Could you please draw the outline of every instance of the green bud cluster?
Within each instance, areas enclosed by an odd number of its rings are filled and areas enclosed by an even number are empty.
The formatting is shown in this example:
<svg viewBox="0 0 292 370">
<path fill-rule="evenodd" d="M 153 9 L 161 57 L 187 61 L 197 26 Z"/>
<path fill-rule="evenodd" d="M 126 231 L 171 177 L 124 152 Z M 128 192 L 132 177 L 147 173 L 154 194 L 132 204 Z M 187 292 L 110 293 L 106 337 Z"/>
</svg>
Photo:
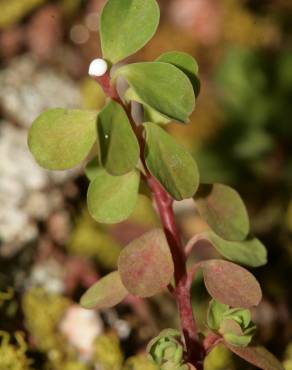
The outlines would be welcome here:
<svg viewBox="0 0 292 370">
<path fill-rule="evenodd" d="M 149 357 L 158 365 L 160 370 L 187 370 L 189 369 L 188 365 L 184 363 L 184 351 L 183 346 L 181 342 L 181 336 L 179 332 L 173 329 L 164 330 L 148 344 L 148 349 Z"/>
<path fill-rule="evenodd" d="M 209 308 L 207 322 L 208 326 L 211 330 L 215 331 L 223 337 L 226 342 L 232 345 L 244 347 L 248 345 L 251 341 L 256 330 L 256 327 L 252 321 L 251 318 L 250 310 L 241 308 L 231 308 L 214 300 L 211 300 Z"/>
</svg>

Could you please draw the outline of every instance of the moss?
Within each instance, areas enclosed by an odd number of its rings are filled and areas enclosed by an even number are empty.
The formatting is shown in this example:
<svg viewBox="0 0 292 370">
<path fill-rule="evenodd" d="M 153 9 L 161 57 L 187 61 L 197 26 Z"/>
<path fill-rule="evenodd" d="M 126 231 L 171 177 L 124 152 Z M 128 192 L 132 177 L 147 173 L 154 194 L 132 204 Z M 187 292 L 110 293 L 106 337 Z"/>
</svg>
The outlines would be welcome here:
<svg viewBox="0 0 292 370">
<path fill-rule="evenodd" d="M 94 359 L 98 365 L 101 365 L 103 370 L 121 370 L 124 359 L 124 357 L 120 347 L 120 343 L 118 337 L 114 333 L 105 334 L 100 336 L 95 340 L 94 347 Z"/>
<path fill-rule="evenodd" d="M 0 6 L 1 10 L 0 15 L 0 27 L 6 27 L 17 22 L 26 15 L 30 13 L 33 9 L 46 2 L 46 0 L 8 0 L 10 1 L 4 0 L 0 0 Z"/>
<path fill-rule="evenodd" d="M 8 333 L 4 332 L 0 332 L 1 339 L 0 346 L 0 370 L 31 370 L 31 360 L 26 357 L 27 344 L 24 340 L 22 335 L 16 332 L 15 337 L 17 345 L 12 345 L 10 342 L 10 337 Z"/>
<path fill-rule="evenodd" d="M 39 288 L 33 288 L 26 292 L 23 297 L 22 303 L 23 313 L 24 311 L 25 324 L 27 328 L 34 340 L 38 349 L 45 352 L 56 349 L 62 348 L 63 340 L 61 336 L 57 331 L 57 327 L 66 309 L 71 302 L 66 298 L 56 294 L 50 294 Z"/>
<path fill-rule="evenodd" d="M 148 360 L 146 356 L 142 355 L 137 355 L 139 356 L 135 356 L 128 358 L 123 368 L 123 370 L 158 370 L 158 367 L 152 361 Z"/>
</svg>

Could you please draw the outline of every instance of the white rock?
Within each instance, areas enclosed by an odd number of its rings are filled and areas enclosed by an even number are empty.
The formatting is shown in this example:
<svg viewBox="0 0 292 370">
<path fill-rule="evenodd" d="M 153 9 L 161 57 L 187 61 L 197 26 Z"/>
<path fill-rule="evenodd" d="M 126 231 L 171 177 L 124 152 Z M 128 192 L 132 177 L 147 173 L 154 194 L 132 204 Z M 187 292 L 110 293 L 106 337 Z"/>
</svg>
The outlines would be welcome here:
<svg viewBox="0 0 292 370">
<path fill-rule="evenodd" d="M 60 331 L 66 336 L 68 340 L 79 352 L 80 356 L 86 359 L 90 359 L 93 353 L 93 345 L 95 338 L 102 334 L 103 330 L 103 323 L 96 311 L 83 309 L 78 305 L 72 305 L 66 312 L 60 324 Z"/>
</svg>

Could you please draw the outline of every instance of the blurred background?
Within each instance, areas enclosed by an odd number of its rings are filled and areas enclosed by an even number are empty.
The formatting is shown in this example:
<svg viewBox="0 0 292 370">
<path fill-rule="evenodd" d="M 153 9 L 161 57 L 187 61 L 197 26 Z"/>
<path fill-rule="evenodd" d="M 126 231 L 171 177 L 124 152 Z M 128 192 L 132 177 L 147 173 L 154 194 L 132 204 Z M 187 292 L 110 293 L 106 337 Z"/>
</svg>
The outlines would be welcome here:
<svg viewBox="0 0 292 370">
<path fill-rule="evenodd" d="M 109 227 L 95 223 L 86 212 L 86 191 L 88 184 L 82 168 L 56 173 L 43 170 L 37 166 L 27 148 L 27 132 L 34 118 L 46 108 L 55 107 L 98 109 L 104 104 L 104 96 L 98 85 L 86 75 L 90 61 L 100 55 L 98 16 L 105 0 L 0 0 L 0 331 L 0 370 L 156 370 L 144 357 L 145 344 L 162 328 L 178 326 L 175 304 L 167 293 L 146 301 L 130 298 L 114 309 L 101 311 L 84 311 L 78 305 L 79 296 L 99 277 L 115 269 L 120 249 L 134 238 L 160 223 L 147 192 L 143 191 L 134 214 L 124 223 Z M 265 298 L 252 315 L 258 327 L 257 339 L 280 358 L 286 370 L 292 370 L 292 74 L 292 2 L 287 0 L 160 0 L 162 16 L 159 30 L 151 42 L 128 61 L 151 60 L 166 51 L 178 49 L 190 53 L 198 60 L 200 67 L 201 91 L 190 125 L 169 124 L 168 130 L 192 152 L 200 167 L 202 180 L 228 183 L 239 191 L 248 207 L 253 231 L 268 247 L 269 265 L 253 271 L 261 283 Z M 178 223 L 185 241 L 206 227 L 199 218 L 193 205 L 187 201 L 175 206 Z M 255 369 L 234 357 L 222 347 L 218 347 L 208 356 L 206 370 Z M 208 298 L 199 276 L 193 287 L 194 308 L 203 332 Z M 203 250 L 202 255 L 212 255 L 213 251 Z"/>
</svg>

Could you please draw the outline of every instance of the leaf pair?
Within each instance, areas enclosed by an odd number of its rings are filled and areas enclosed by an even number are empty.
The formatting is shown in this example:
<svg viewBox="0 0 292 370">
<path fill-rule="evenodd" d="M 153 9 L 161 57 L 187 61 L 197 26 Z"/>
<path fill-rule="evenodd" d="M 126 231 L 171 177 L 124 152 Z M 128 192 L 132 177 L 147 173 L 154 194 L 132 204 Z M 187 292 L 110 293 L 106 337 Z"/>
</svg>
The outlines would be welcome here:
<svg viewBox="0 0 292 370">
<path fill-rule="evenodd" d="M 104 308 L 111 307 L 119 303 L 129 294 L 141 297 L 149 297 L 155 295 L 167 286 L 171 280 L 174 272 L 174 267 L 170 250 L 164 233 L 162 229 L 154 229 L 135 240 L 123 249 L 120 255 L 118 263 L 118 271 L 112 273 L 103 278 L 96 283 L 85 293 L 81 299 L 81 305 L 86 308 Z"/>
<path fill-rule="evenodd" d="M 100 166 L 96 163 L 89 163 L 86 171 L 91 182 L 88 191 L 87 198 L 88 208 L 91 215 L 97 222 L 110 224 L 121 222 L 128 218 L 134 210 L 137 200 L 140 178 L 140 174 L 135 169 L 139 159 L 140 148 L 126 113 L 120 104 L 110 99 L 108 103 L 98 115 L 97 122 L 99 156 Z"/>
<path fill-rule="evenodd" d="M 176 51 L 163 53 L 155 62 L 131 64 L 117 71 L 116 76 L 122 76 L 126 78 L 131 87 L 127 91 L 124 99 L 136 101 L 142 104 L 144 109 L 144 120 L 159 124 L 165 124 L 173 119 L 182 122 L 187 122 L 190 114 L 194 110 L 195 98 L 199 92 L 199 81 L 197 76 L 198 70 L 198 65 L 193 57 L 185 53 Z"/>
</svg>

